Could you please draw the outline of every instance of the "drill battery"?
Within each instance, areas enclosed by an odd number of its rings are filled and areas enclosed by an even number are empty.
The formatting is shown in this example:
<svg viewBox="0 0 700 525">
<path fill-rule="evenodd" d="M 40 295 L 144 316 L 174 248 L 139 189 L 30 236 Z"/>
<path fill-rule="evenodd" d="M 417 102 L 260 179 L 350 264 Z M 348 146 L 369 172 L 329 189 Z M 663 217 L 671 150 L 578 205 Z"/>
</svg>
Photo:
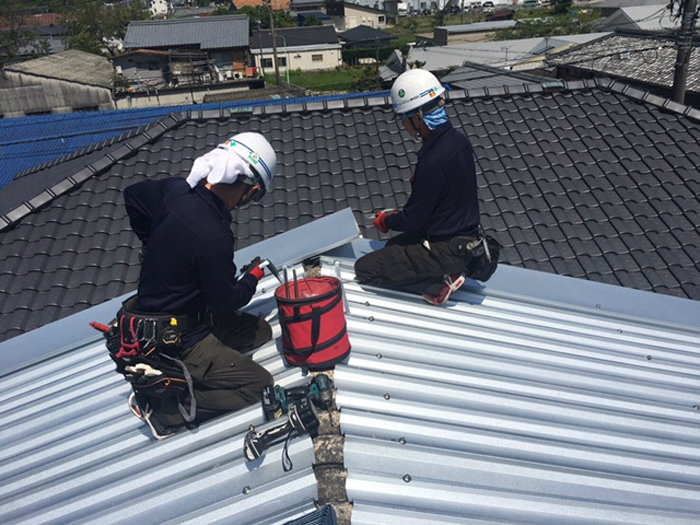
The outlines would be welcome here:
<svg viewBox="0 0 700 525">
<path fill-rule="evenodd" d="M 268 421 L 279 418 L 288 413 L 290 406 L 301 400 L 308 399 L 318 408 L 322 410 L 327 410 L 331 408 L 333 402 L 332 397 L 333 384 L 331 379 L 325 374 L 318 374 L 312 378 L 309 384 L 290 388 L 284 388 L 278 385 L 270 386 L 265 387 L 262 392 L 262 403 L 265 420 Z"/>
</svg>

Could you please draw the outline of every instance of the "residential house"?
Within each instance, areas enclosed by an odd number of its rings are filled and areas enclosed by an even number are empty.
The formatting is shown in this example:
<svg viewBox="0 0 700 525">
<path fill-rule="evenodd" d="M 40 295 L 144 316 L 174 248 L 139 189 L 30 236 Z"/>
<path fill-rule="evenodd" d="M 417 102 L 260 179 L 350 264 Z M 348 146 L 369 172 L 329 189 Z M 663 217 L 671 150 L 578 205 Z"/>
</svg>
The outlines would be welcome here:
<svg viewBox="0 0 700 525">
<path fill-rule="evenodd" d="M 325 0 L 291 0 L 289 7 L 290 11 L 294 12 L 313 11 L 324 10 L 326 4 Z"/>
<path fill-rule="evenodd" d="M 551 53 L 547 60 L 548 64 L 557 67 L 557 77 L 564 79 L 573 79 L 603 77 L 617 79 L 664 97 L 671 97 L 673 93 L 674 73 L 677 56 L 676 40 L 674 36 L 644 36 L 637 34 L 616 33 L 563 51 Z M 686 86 L 686 103 L 700 108 L 700 47 L 695 43 L 691 49 Z"/>
<path fill-rule="evenodd" d="M 438 26 L 434 28 L 434 32 L 433 43 L 438 46 L 442 46 L 466 43 L 471 42 L 485 42 L 490 40 L 493 32 L 503 29 L 515 27 L 517 21 L 511 20 L 499 20 L 501 21 L 483 22 L 451 26 Z"/>
<path fill-rule="evenodd" d="M 22 62 L 6 65 L 2 71 L 2 76 L 5 81 L 4 87 L 0 88 L 0 114 L 5 117 L 17 117 L 29 115 L 40 115 L 78 111 L 91 111 L 111 109 L 115 108 L 111 90 L 115 72 L 107 58 L 76 50 L 68 50 L 60 53 Z"/>
<path fill-rule="evenodd" d="M 346 1 L 330 1 L 326 3 L 326 12 L 333 20 L 338 31 L 347 31 L 361 25 L 379 29 L 385 28 L 387 24 L 387 13 L 383 10 Z"/>
<path fill-rule="evenodd" d="M 137 49 L 122 54 L 111 59 L 117 78 L 129 88 L 135 91 L 146 90 L 152 88 L 163 88 L 175 79 L 170 72 L 172 54 L 166 51 L 143 49 Z"/>
<path fill-rule="evenodd" d="M 465 524 L 479 520 L 494 523 L 616 523 L 695 525 L 700 510 L 700 425 L 697 418 L 700 383 L 700 290 L 697 171 L 700 154 L 700 111 L 645 94 L 616 81 L 571 82 L 554 89 L 528 84 L 498 93 L 483 89 L 451 92 L 445 108 L 454 123 L 471 138 L 478 167 L 483 226 L 504 244 L 498 271 L 488 283 L 470 282 L 443 307 L 435 308 L 414 295 L 358 285 L 352 266 L 358 257 L 382 245 L 371 218 L 378 209 L 402 207 L 411 191 L 409 178 L 420 144 L 407 140 L 394 119 L 386 92 L 351 98 L 322 98 L 217 110 L 190 107 L 24 175 L 18 182 L 33 187 L 34 195 L 0 219 L 1 369 L 0 522 L 167 523 L 287 523 L 328 501 L 328 470 L 347 480 L 343 492 L 353 504 L 343 523 Z M 300 273 L 305 258 L 320 255 L 321 273 L 342 279 L 352 353 L 333 373 L 341 428 L 343 464 L 318 468 L 311 441 L 306 435 L 275 446 L 256 462 L 245 461 L 241 445 L 250 426 L 266 428 L 259 405 L 238 411 L 158 443 L 150 439 L 146 426 L 125 407 L 130 388 L 115 371 L 101 336 L 87 325 L 92 320 L 107 322 L 139 279 L 138 245 L 125 214 L 121 191 L 132 182 L 186 175 L 195 158 L 235 133 L 247 130 L 264 132 L 278 153 L 281 169 L 267 198 L 236 213 L 237 261 L 262 253 Z M 246 310 L 272 322 L 274 339 L 252 354 L 284 388 L 308 381 L 281 359 L 274 290 L 280 283 L 267 275 Z"/>
<path fill-rule="evenodd" d="M 332 26 L 321 25 L 295 28 L 280 28 L 275 31 L 277 52 L 277 59 L 279 71 L 283 74 L 291 70 L 313 71 L 331 69 L 337 67 L 342 63 L 341 48 L 337 35 Z M 250 51 L 255 60 L 255 66 L 265 73 L 270 74 L 275 72 L 273 42 L 270 30 L 254 31 L 250 39 Z"/>
<path fill-rule="evenodd" d="M 47 13 L 33 14 L 29 13 L 19 14 L 10 18 L 3 18 L 0 12 L 0 34 L 6 34 L 11 31 L 18 31 L 23 35 L 27 35 L 27 38 L 20 38 L 18 53 L 18 57 L 32 57 L 41 52 L 46 52 L 50 54 L 59 53 L 65 50 L 65 41 L 67 33 L 67 27 L 62 24 L 61 14 L 53 13 Z"/>
<path fill-rule="evenodd" d="M 202 18 L 162 20 L 131 22 L 127 29 L 124 45 L 125 51 L 146 50 L 166 51 L 169 56 L 168 72 L 163 72 L 170 85 L 207 84 L 256 76 L 256 72 L 251 68 L 252 61 L 248 47 L 249 37 L 249 19 L 245 14 Z M 150 75 L 152 60 L 143 62 L 134 62 L 135 66 L 145 63 L 148 69 L 136 67 L 135 75 Z"/>
<path fill-rule="evenodd" d="M 347 31 L 339 33 L 338 36 L 346 49 L 361 48 L 384 48 L 389 46 L 393 40 L 395 40 L 399 37 L 385 31 L 364 25 L 361 25 Z"/>
</svg>

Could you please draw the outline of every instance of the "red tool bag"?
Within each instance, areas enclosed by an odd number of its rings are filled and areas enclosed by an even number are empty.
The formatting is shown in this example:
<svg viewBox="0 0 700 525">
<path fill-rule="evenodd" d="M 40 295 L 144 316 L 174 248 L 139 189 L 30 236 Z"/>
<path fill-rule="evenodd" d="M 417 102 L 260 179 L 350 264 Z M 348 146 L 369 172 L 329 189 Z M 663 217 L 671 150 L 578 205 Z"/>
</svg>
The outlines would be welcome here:
<svg viewBox="0 0 700 525">
<path fill-rule="evenodd" d="M 345 358 L 350 352 L 350 347 L 344 310 L 341 281 L 334 277 L 312 277 L 292 281 L 279 286 L 275 292 L 282 332 L 282 343 L 284 355 L 289 364 L 306 368 L 310 370 L 321 370 L 331 368 Z"/>
</svg>

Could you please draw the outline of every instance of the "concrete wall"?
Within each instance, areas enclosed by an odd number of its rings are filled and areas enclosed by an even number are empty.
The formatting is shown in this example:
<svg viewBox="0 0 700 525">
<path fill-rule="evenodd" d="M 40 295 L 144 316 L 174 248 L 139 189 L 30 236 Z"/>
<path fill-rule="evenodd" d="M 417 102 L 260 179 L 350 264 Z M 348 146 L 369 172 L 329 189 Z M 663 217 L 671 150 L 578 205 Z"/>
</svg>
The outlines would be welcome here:
<svg viewBox="0 0 700 525">
<path fill-rule="evenodd" d="M 206 95 L 218 93 L 250 91 L 250 82 L 245 82 L 237 84 L 233 83 L 221 84 L 216 84 L 205 86 L 194 86 L 190 87 L 170 90 L 154 90 L 148 93 L 134 93 L 121 96 L 116 100 L 116 109 L 125 109 L 149 107 L 175 105 L 182 105 L 203 103 Z"/>
</svg>

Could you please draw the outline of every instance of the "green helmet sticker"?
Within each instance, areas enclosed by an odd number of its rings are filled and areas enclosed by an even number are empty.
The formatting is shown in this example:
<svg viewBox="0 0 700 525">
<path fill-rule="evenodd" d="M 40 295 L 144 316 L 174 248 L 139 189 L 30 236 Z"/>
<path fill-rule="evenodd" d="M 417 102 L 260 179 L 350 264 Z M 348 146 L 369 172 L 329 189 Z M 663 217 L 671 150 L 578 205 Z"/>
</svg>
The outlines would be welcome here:
<svg viewBox="0 0 700 525">
<path fill-rule="evenodd" d="M 403 89 L 400 89 L 398 92 L 399 97 L 402 98 L 404 97 L 406 93 L 405 92 Z"/>
</svg>

